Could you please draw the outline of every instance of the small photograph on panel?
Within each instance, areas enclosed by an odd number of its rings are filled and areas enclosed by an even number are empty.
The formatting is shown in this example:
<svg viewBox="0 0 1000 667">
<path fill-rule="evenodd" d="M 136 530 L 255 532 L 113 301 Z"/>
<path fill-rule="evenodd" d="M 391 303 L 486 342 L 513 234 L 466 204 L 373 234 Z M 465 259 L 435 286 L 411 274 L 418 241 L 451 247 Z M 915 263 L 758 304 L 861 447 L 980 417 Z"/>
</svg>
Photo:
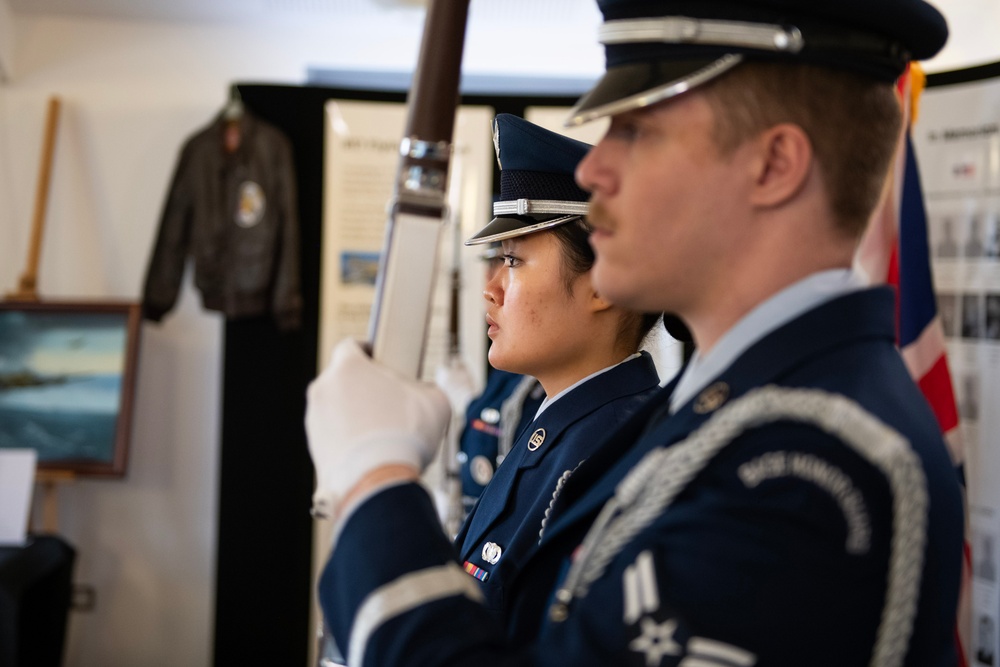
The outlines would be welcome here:
<svg viewBox="0 0 1000 667">
<path fill-rule="evenodd" d="M 981 295 L 977 294 L 963 294 L 961 306 L 962 314 L 962 324 L 961 335 L 963 339 L 977 339 L 982 338 L 984 330 L 983 315 L 983 307 Z"/>
<path fill-rule="evenodd" d="M 378 273 L 379 253 L 375 252 L 345 251 L 341 253 L 341 283 L 346 284 L 354 284 L 375 285 Z"/>
<path fill-rule="evenodd" d="M 996 293 L 985 294 L 985 327 L 984 338 L 994 341 L 1000 340 L 1000 294 Z"/>
<path fill-rule="evenodd" d="M 937 224 L 933 226 L 937 234 L 937 240 L 934 246 L 934 255 L 939 259 L 954 259 L 959 256 L 956 226 L 954 215 L 945 215 L 939 219 Z"/>
<path fill-rule="evenodd" d="M 963 256 L 968 259 L 978 259 L 984 257 L 983 229 L 982 220 L 979 214 L 973 214 L 968 218 L 967 227 L 967 231 L 963 248 Z"/>
<path fill-rule="evenodd" d="M 958 315 L 957 311 L 958 307 L 957 296 L 953 293 L 948 293 L 942 292 L 937 295 L 937 303 L 938 311 L 943 331 L 945 337 L 953 338 L 958 336 Z"/>
<path fill-rule="evenodd" d="M 985 215 L 985 234 L 984 257 L 994 260 L 1000 259 L 1000 213 L 994 210 Z"/>
<path fill-rule="evenodd" d="M 973 573 L 976 578 L 989 582 L 995 582 L 997 577 L 995 558 L 995 544 L 996 536 L 990 533 L 976 533 L 974 538 L 972 551 L 974 558 Z"/>
<path fill-rule="evenodd" d="M 976 665 L 994 666 L 994 646 L 996 638 L 995 620 L 990 616 L 986 614 L 980 614 L 977 621 L 975 633 Z"/>
<path fill-rule="evenodd" d="M 978 420 L 979 410 L 979 385 L 978 376 L 973 373 L 966 373 L 961 376 L 957 389 L 957 406 L 959 413 L 961 419 L 968 422 L 974 422 Z"/>
</svg>

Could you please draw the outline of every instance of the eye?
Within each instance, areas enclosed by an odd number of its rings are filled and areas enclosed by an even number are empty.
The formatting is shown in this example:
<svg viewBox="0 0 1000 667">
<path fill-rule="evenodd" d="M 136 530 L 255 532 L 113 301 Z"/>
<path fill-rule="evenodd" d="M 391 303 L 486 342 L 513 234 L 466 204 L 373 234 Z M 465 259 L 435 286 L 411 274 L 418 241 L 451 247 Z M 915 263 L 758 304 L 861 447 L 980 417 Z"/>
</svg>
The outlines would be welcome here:
<svg viewBox="0 0 1000 667">
<path fill-rule="evenodd" d="M 504 266 L 508 268 L 513 268 L 517 266 L 521 263 L 521 260 L 515 256 L 511 254 L 504 254 L 503 257 Z"/>
<path fill-rule="evenodd" d="M 640 132 L 640 128 L 636 120 L 630 117 L 624 118 L 614 118 L 607 132 L 607 138 L 622 141 L 630 142 L 635 140 L 638 136 Z"/>
</svg>

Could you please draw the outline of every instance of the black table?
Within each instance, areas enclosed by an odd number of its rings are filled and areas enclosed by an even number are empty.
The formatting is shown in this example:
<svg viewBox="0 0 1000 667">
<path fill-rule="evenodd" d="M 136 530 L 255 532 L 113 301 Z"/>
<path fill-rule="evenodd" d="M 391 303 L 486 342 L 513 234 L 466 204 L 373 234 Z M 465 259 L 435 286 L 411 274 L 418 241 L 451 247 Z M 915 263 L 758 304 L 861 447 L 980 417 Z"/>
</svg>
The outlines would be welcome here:
<svg viewBox="0 0 1000 667">
<path fill-rule="evenodd" d="M 76 551 L 63 539 L 50 535 L 29 536 L 27 545 L 15 547 L 0 547 L 0 665 L 14 667 L 57 667 L 61 664 L 72 589 L 72 570 Z"/>
</svg>

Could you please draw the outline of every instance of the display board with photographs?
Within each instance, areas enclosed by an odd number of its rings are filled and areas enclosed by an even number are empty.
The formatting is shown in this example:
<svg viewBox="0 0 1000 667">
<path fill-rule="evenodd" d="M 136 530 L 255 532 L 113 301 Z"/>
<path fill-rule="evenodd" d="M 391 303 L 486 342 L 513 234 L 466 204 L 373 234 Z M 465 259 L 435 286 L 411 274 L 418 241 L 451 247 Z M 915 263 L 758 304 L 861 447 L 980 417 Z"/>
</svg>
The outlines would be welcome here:
<svg viewBox="0 0 1000 667">
<path fill-rule="evenodd" d="M 997 626 L 1000 609 L 1000 583 L 996 578 L 1000 560 L 996 543 L 1000 530 L 1000 414 L 993 406 L 1000 404 L 1000 78 L 994 77 L 927 88 L 922 97 L 919 118 L 913 136 L 927 208 L 929 243 L 940 319 L 946 341 L 965 454 L 973 562 L 972 615 L 970 631 L 970 664 L 993 666 L 1000 651 Z"/>
</svg>

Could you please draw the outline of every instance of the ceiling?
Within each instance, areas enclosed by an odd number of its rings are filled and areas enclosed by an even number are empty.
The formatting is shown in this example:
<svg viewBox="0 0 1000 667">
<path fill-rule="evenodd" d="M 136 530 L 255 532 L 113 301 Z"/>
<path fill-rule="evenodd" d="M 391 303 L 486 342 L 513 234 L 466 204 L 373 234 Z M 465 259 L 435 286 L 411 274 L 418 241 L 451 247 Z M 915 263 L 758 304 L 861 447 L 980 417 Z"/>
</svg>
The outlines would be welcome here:
<svg viewBox="0 0 1000 667">
<path fill-rule="evenodd" d="M 269 17 L 304 14 L 310 15 L 347 12 L 352 13 L 378 11 L 383 0 L 109 0 L 8 0 L 12 10 L 22 13 L 74 15 L 161 20 L 198 21 L 241 21 L 265 19 Z M 384 4 L 420 6 L 422 0 L 384 0 Z"/>
<path fill-rule="evenodd" d="M 389 13 L 403 20 L 419 19 L 429 0 L 0 0 L 0 5 L 6 3 L 18 14 L 51 14 L 164 21 L 245 23 L 276 21 L 311 21 L 384 16 Z M 996 0 L 930 0 L 947 15 L 953 36 L 940 55 L 924 63 L 929 72 L 996 61 L 999 53 L 993 27 L 1000 21 L 1000 2 Z M 471 0 L 470 25 L 505 25 L 513 15 L 526 22 L 542 25 L 598 25 L 600 17 L 593 0 Z"/>
<path fill-rule="evenodd" d="M 368 15 L 401 10 L 421 10 L 429 0 L 6 0 L 14 12 L 28 14 L 51 14 L 157 20 L 242 22 L 301 17 L 306 18 L 321 18 L 325 16 Z M 481 20 L 489 20 L 491 15 L 520 15 L 532 20 L 558 20 L 584 12 L 597 16 L 597 10 L 593 3 L 580 0 L 472 0 L 470 13 Z"/>
</svg>

